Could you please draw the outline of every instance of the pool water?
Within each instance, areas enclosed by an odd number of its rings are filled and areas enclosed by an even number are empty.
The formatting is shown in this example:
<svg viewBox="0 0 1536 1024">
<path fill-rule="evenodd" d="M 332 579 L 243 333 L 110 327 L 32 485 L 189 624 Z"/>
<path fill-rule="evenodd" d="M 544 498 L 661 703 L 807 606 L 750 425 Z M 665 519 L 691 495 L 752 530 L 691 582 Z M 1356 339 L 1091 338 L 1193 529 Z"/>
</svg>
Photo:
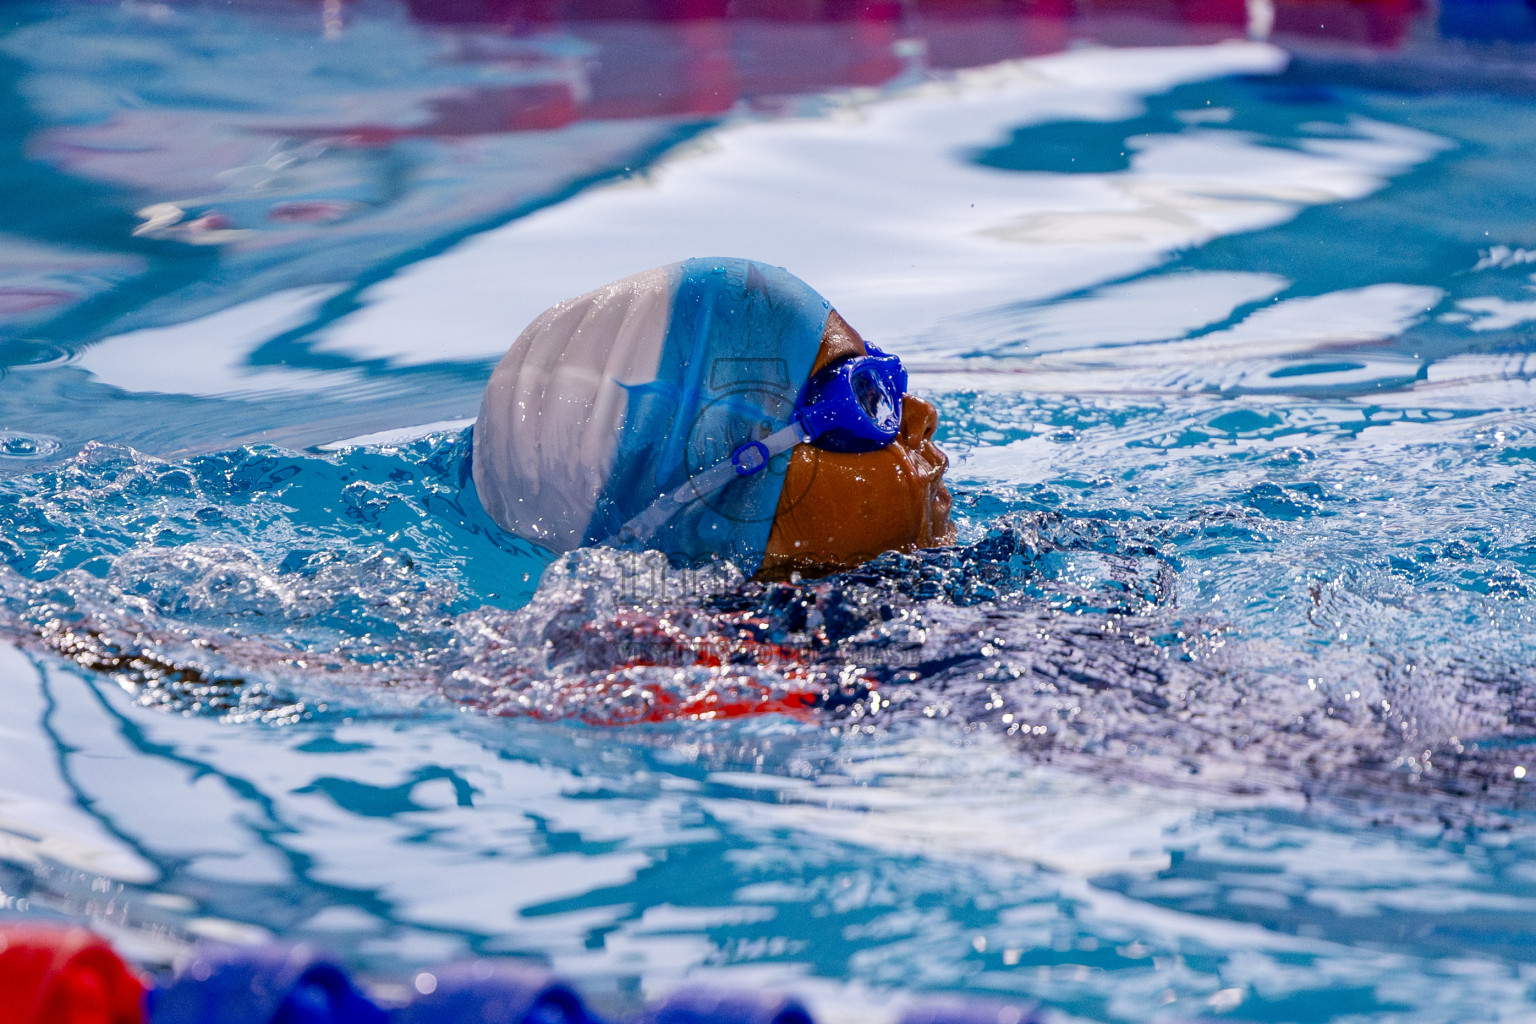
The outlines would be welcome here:
<svg viewBox="0 0 1536 1024">
<path fill-rule="evenodd" d="M 1535 505 L 1536 121 L 1525 5 L 1248 4 L 1218 17 L 1106 4 L 942 20 L 744 19 L 465 24 L 433 5 L 9 4 L 0 46 L 0 692 L 0 896 L 5 914 L 88 922 L 145 965 L 166 965 L 198 938 L 316 940 L 387 994 L 415 967 L 470 955 L 532 957 L 553 965 L 614 1013 L 688 980 L 791 990 L 827 1021 L 890 1021 L 905 1002 L 941 993 L 1032 997 L 1062 1020 L 1524 1020 L 1536 996 Z M 830 580 L 775 584 L 603 550 L 554 557 L 495 528 L 467 481 L 468 425 L 491 367 L 522 326 L 548 304 L 639 268 L 714 252 L 778 262 L 813 283 L 861 332 L 902 355 L 940 413 L 960 536 L 956 548 L 883 557 Z"/>
</svg>

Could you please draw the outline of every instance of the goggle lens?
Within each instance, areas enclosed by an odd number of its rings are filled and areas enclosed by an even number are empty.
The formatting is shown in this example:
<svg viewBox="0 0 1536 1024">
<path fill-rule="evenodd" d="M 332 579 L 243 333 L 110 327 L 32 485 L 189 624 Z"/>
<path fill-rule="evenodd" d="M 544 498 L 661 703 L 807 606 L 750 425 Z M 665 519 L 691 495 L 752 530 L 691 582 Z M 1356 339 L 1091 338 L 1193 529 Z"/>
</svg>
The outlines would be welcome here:
<svg viewBox="0 0 1536 1024">
<path fill-rule="evenodd" d="M 879 450 L 893 442 L 900 431 L 906 373 L 899 360 L 870 344 L 867 355 L 853 357 L 824 369 L 808 382 L 797 410 L 798 418 L 815 446 L 831 451 L 855 453 Z"/>
<path fill-rule="evenodd" d="M 891 394 L 886 384 L 871 368 L 861 368 L 853 373 L 850 381 L 856 401 L 870 421 L 882 432 L 893 432 L 899 427 L 900 415 L 899 403 Z"/>
</svg>

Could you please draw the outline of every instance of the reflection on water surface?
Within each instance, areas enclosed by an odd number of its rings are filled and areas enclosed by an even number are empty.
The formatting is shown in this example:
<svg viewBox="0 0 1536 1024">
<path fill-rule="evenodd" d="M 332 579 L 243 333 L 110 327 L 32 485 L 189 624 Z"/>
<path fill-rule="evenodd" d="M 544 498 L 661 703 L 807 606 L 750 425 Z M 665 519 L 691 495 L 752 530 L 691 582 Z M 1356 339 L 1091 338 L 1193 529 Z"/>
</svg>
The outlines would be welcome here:
<svg viewBox="0 0 1536 1024">
<path fill-rule="evenodd" d="M 336 4 L 13 4 L 0 55 L 0 333 L 0 884 L 7 912 L 88 920 L 146 963 L 165 963 L 197 936 L 313 938 L 380 983 L 461 954 L 549 960 L 617 1010 L 688 978 L 795 988 L 827 1019 L 887 1021 L 904 998 L 941 991 L 1021 993 L 1083 1019 L 1493 1019 L 1524 1014 L 1529 990 L 1532 516 L 1531 324 L 1535 318 L 1527 4 L 1378 2 L 587 5 L 359 2 Z M 715 251 L 782 262 L 824 291 L 859 329 L 908 357 L 952 456 L 961 544 L 819 581 L 767 585 L 592 551 L 556 560 L 497 531 L 465 484 L 465 427 L 490 367 L 523 323 L 551 302 L 638 268 Z"/>
</svg>

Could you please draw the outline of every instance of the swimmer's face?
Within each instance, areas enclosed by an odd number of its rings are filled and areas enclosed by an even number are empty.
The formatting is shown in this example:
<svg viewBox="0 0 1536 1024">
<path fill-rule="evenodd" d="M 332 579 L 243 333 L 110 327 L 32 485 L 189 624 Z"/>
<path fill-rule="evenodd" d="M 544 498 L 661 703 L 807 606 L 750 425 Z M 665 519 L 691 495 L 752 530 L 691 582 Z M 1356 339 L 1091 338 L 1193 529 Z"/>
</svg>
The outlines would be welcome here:
<svg viewBox="0 0 1536 1024">
<path fill-rule="evenodd" d="M 942 480 L 949 459 L 932 441 L 938 414 L 929 402 L 909 395 L 903 399 L 901 431 L 895 441 L 883 449 L 865 453 L 837 453 L 802 444 L 794 449 L 759 575 L 766 578 L 784 577 L 794 570 L 815 574 L 850 568 L 889 550 L 905 551 L 951 543 L 956 535 L 949 517 L 952 499 Z M 813 372 L 848 358 L 868 354 L 862 337 L 834 311 L 829 317 Z"/>
</svg>

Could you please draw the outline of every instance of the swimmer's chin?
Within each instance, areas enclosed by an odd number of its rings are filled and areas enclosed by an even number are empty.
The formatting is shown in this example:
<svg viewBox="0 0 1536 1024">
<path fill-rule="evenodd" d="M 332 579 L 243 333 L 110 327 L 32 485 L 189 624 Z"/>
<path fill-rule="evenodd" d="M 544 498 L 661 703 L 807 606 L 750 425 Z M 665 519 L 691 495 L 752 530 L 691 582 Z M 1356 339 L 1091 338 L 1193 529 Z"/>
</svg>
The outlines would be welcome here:
<svg viewBox="0 0 1536 1024">
<path fill-rule="evenodd" d="M 951 517 L 953 498 L 947 487 L 940 482 L 937 487 L 931 503 L 933 513 L 931 521 L 934 525 L 931 531 L 931 541 L 920 546 L 928 547 L 947 546 L 956 543 L 957 531 Z"/>
</svg>

